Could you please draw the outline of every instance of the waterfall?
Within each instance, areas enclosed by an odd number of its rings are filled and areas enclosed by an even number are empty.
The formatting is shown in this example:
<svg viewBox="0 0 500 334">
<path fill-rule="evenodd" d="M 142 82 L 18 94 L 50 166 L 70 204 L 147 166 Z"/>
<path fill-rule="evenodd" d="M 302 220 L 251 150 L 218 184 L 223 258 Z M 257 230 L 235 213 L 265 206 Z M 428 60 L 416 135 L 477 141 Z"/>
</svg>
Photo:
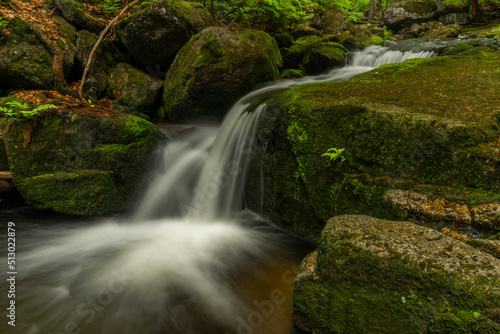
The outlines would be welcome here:
<svg viewBox="0 0 500 334">
<path fill-rule="evenodd" d="M 403 61 L 410 58 L 435 56 L 436 51 L 410 48 L 394 44 L 386 46 L 373 46 L 350 55 L 348 65 L 320 75 L 296 80 L 281 80 L 261 87 L 242 98 L 233 106 L 220 126 L 199 126 L 173 139 L 164 149 L 156 172 L 130 219 L 93 221 L 46 227 L 33 227 L 19 235 L 20 244 L 17 257 L 18 279 L 16 290 L 17 328 L 7 326 L 5 319 L 0 325 L 1 333 L 51 334 L 70 333 L 95 334 L 188 334 L 291 333 L 291 292 L 297 263 L 311 248 L 304 241 L 271 225 L 261 218 L 246 211 L 243 196 L 247 165 L 252 158 L 252 146 L 259 121 L 266 108 L 264 98 L 301 84 L 317 82 L 341 81 L 387 63 Z M 1 294 L 7 294 L 8 286 L 3 282 Z"/>
</svg>

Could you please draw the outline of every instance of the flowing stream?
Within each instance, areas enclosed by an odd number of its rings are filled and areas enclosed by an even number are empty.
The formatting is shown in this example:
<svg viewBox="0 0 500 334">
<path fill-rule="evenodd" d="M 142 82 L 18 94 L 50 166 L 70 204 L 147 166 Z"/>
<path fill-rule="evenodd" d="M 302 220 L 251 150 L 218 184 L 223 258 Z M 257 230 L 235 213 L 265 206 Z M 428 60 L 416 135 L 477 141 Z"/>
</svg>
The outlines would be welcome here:
<svg viewBox="0 0 500 334">
<path fill-rule="evenodd" d="M 53 224 L 28 224 L 17 237 L 16 327 L 8 326 L 5 315 L 0 325 L 0 333 L 54 334 L 69 333 L 107 334 L 186 334 L 221 333 L 234 334 L 246 333 L 291 334 L 291 290 L 298 264 L 311 248 L 307 242 L 275 227 L 245 209 L 243 197 L 247 163 L 252 158 L 252 146 L 259 120 L 266 108 L 265 103 L 256 103 L 265 97 L 305 83 L 341 81 L 384 64 L 438 55 L 433 45 L 393 43 L 387 47 L 373 46 L 350 55 L 346 66 L 318 76 L 273 82 L 248 94 L 234 105 L 220 126 L 197 126 L 179 135 L 164 148 L 155 173 L 136 208 L 128 218 L 111 219 Z M 5 296 L 10 286 L 3 281 L 1 295 Z"/>
</svg>

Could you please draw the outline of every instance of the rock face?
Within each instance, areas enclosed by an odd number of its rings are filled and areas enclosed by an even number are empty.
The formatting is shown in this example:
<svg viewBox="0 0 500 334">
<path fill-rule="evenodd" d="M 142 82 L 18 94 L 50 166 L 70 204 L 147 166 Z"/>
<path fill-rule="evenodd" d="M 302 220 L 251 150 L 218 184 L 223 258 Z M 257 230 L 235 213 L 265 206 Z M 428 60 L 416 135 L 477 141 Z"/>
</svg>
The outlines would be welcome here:
<svg viewBox="0 0 500 334">
<path fill-rule="evenodd" d="M 162 65 L 168 67 L 181 47 L 195 34 L 204 28 L 215 25 L 214 20 L 200 3 L 171 0 L 159 0 L 151 6 L 119 23 L 119 35 L 121 41 L 134 58 L 137 61 L 144 65 L 151 66 Z"/>
<path fill-rule="evenodd" d="M 201 118 L 221 118 L 237 100 L 259 83 L 270 81 L 276 78 L 279 74 L 276 63 L 277 57 L 270 57 L 271 51 L 263 48 L 247 38 L 248 32 L 239 35 L 224 28 L 211 27 L 194 36 L 179 52 L 165 78 L 163 99 L 165 109 L 169 118 L 175 121 L 186 121 Z M 272 54 L 278 54 L 275 50 Z M 268 44 L 269 48 L 273 44 Z"/>
<path fill-rule="evenodd" d="M 0 122 L 13 179 L 16 187 L 26 201 L 39 209 L 51 209 L 58 212 L 79 215 L 89 215 L 122 209 L 128 204 L 137 188 L 142 182 L 147 171 L 149 155 L 163 137 L 160 131 L 152 124 L 138 117 L 116 113 L 96 107 L 77 111 L 68 109 L 48 110 L 31 118 L 2 118 Z"/>
<path fill-rule="evenodd" d="M 460 29 L 460 25 L 449 25 L 428 32 L 422 35 L 421 38 L 426 39 L 435 39 L 450 38 L 454 38 L 458 37 Z"/>
<path fill-rule="evenodd" d="M 419 23 L 433 20 L 433 19 L 438 17 L 438 14 L 435 1 L 429 0 L 406 0 L 390 6 L 383 12 L 383 18 L 385 25 L 392 29 L 397 31 L 414 23 Z"/>
<path fill-rule="evenodd" d="M 439 18 L 439 21 L 443 23 L 443 25 L 465 25 L 469 23 L 469 19 L 467 14 L 463 13 L 449 13 Z"/>
<path fill-rule="evenodd" d="M 345 53 L 348 51 L 340 44 L 335 42 L 331 42 L 326 38 L 312 35 L 299 38 L 295 42 L 289 49 L 285 56 L 284 63 L 285 68 L 290 69 L 299 69 L 308 74 L 317 74 L 333 68 L 343 66 L 345 62 Z"/>
<path fill-rule="evenodd" d="M 9 169 L 7 155 L 5 148 L 5 145 L 4 145 L 2 136 L 0 134 L 0 171 L 8 171 Z"/>
<path fill-rule="evenodd" d="M 270 102 L 257 136 L 256 154 L 249 167 L 249 180 L 262 180 L 262 182 L 247 182 L 247 199 L 249 208 L 270 217 L 278 224 L 289 227 L 302 234 L 314 237 L 318 235 L 328 218 L 336 215 L 360 213 L 388 219 L 413 218 L 417 213 L 388 200 L 386 194 L 390 189 L 413 190 L 432 198 L 437 195 L 435 203 L 443 203 L 442 214 L 436 213 L 429 222 L 445 221 L 459 226 L 467 224 L 490 236 L 500 228 L 497 217 L 485 224 L 469 213 L 470 218 L 454 220 L 455 208 L 448 201 L 471 208 L 479 204 L 495 203 L 500 195 L 500 164 L 499 127 L 497 119 L 498 107 L 493 101 L 500 98 L 499 91 L 484 88 L 500 86 L 500 76 L 491 74 L 490 70 L 500 59 L 500 55 L 491 48 L 481 47 L 463 55 L 411 60 L 399 64 L 387 65 L 344 82 L 304 85 L 287 91 Z M 471 89 L 481 91 L 480 95 L 464 95 L 460 92 Z M 335 156 L 333 149 L 345 149 Z M 461 103 L 456 103 L 455 96 L 461 96 Z M 472 82 L 464 77 L 475 77 Z"/>
<path fill-rule="evenodd" d="M 500 260 L 465 243 L 435 230 L 407 222 L 387 221 L 359 215 L 346 215 L 330 219 L 323 230 L 319 249 L 307 257 L 298 273 L 294 288 L 294 324 L 310 333 L 497 333 L 500 329 Z"/>
<path fill-rule="evenodd" d="M 155 78 L 142 71 L 141 71 L 126 63 L 119 63 L 109 77 L 108 82 L 108 96 L 119 99 L 121 103 L 145 113 L 150 113 L 155 106 L 159 105 L 159 100 L 161 96 L 162 81 Z"/>
</svg>

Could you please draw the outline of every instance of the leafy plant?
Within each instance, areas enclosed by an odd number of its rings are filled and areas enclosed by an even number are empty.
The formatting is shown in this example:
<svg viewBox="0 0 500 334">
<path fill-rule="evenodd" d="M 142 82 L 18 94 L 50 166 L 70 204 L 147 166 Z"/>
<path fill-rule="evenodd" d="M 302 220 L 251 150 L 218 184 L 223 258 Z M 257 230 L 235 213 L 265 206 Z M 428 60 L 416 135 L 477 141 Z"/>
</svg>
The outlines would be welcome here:
<svg viewBox="0 0 500 334">
<path fill-rule="evenodd" d="M 123 8 L 123 5 L 121 0 L 104 0 L 98 5 L 105 13 L 112 14 Z"/>
<path fill-rule="evenodd" d="M 40 105 L 32 109 L 30 108 L 28 104 L 19 100 L 10 100 L 10 101 L 3 102 L 4 106 L 0 106 L 0 112 L 3 112 L 5 118 L 6 117 L 13 118 L 18 117 L 19 113 L 25 118 L 32 118 L 38 114 L 42 111 L 50 109 L 57 108 L 55 105 L 50 104 Z"/>
<path fill-rule="evenodd" d="M 345 157 L 341 155 L 345 150 L 345 148 L 331 148 L 325 153 L 321 155 L 324 156 L 331 158 L 330 159 L 330 161 L 334 161 L 340 158 L 342 163 L 344 160 L 345 162 Z"/>
<path fill-rule="evenodd" d="M 1 15 L 0 18 L 0 30 L 7 28 L 9 24 L 9 21 L 4 18 Z"/>
</svg>

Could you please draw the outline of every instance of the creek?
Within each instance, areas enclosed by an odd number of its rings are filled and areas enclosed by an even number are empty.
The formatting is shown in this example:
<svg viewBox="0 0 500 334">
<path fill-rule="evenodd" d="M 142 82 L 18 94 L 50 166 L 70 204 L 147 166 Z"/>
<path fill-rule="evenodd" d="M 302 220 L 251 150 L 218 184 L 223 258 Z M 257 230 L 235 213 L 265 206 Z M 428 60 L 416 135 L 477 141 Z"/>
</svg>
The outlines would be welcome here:
<svg viewBox="0 0 500 334">
<path fill-rule="evenodd" d="M 411 58 L 424 58 L 436 56 L 445 44 L 425 41 L 408 41 L 399 43 L 391 42 L 384 46 L 372 46 L 349 55 L 346 66 L 321 75 L 294 80 L 282 80 L 261 86 L 237 102 L 228 113 L 220 126 L 194 126 L 178 135 L 159 153 L 151 179 L 136 207 L 128 214 L 114 217 L 79 219 L 38 212 L 26 207 L 1 210 L 3 231 L 9 221 L 16 224 L 16 244 L 15 327 L 9 326 L 4 318 L 0 324 L 0 333 L 55 334 L 70 333 L 107 334 L 143 334 L 264 333 L 288 334 L 294 331 L 291 320 L 293 280 L 301 260 L 313 248 L 309 242 L 275 227 L 257 215 L 245 210 L 244 187 L 248 162 L 252 159 L 252 145 L 261 115 L 266 111 L 265 98 L 302 84 L 345 80 L 385 64 L 401 62 Z M 1 288 L 2 300 L 10 287 L 3 281 Z M 3 260 L 3 273 L 10 271 Z M 8 251 L 3 249 L 2 258 Z"/>
</svg>

